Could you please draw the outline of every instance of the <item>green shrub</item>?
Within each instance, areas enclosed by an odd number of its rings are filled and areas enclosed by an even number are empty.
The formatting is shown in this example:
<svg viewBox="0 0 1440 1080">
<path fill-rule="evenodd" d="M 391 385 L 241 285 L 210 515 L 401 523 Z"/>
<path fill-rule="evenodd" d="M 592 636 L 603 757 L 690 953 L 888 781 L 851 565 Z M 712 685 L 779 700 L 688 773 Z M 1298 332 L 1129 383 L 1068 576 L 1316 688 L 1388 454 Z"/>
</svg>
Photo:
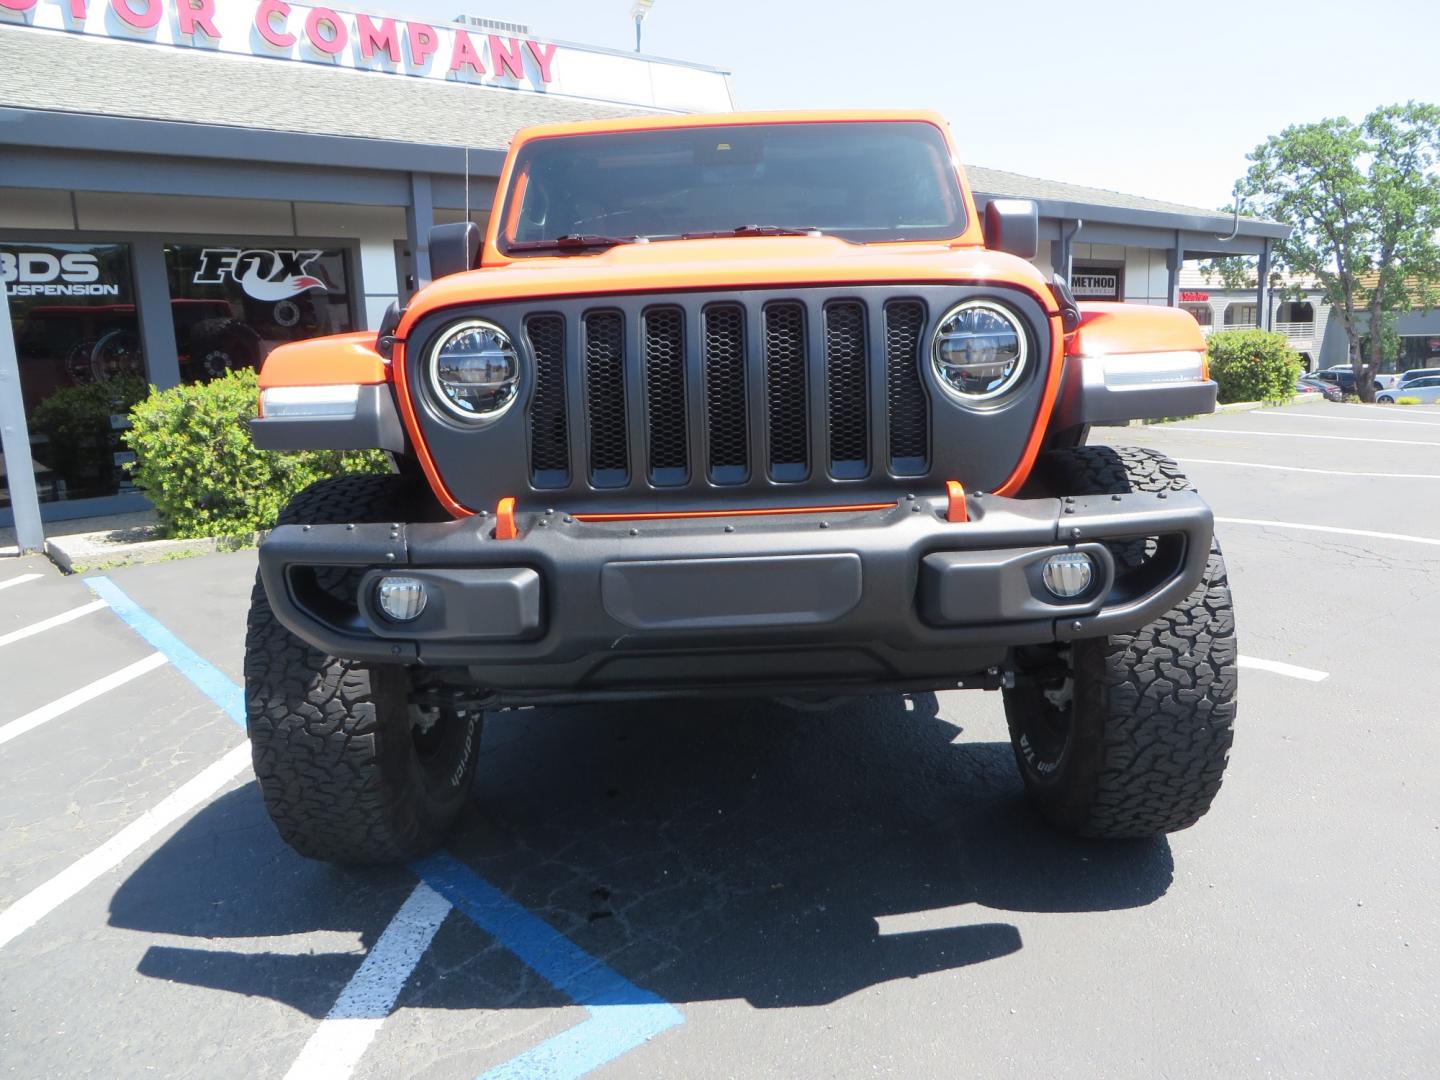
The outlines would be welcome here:
<svg viewBox="0 0 1440 1080">
<path fill-rule="evenodd" d="M 1418 405 L 1422 403 L 1418 397 L 1404 396 L 1396 399 L 1396 403 L 1400 405 Z"/>
<path fill-rule="evenodd" d="M 1211 376 L 1219 385 L 1219 403 L 1264 401 L 1285 402 L 1293 397 L 1302 366 L 1298 353 L 1288 345 L 1283 334 L 1257 330 L 1232 330 L 1213 333 L 1207 343 Z"/>
<path fill-rule="evenodd" d="M 131 411 L 132 428 L 125 439 L 138 458 L 133 467 L 134 481 L 154 503 L 164 532 L 171 537 L 238 536 L 269 528 L 290 498 L 316 480 L 343 472 L 385 472 L 390 466 L 380 451 L 311 451 L 284 454 L 255 449 L 247 422 L 256 416 L 258 391 L 255 372 L 246 368 L 208 383 L 178 387 L 154 393 Z"/>
</svg>

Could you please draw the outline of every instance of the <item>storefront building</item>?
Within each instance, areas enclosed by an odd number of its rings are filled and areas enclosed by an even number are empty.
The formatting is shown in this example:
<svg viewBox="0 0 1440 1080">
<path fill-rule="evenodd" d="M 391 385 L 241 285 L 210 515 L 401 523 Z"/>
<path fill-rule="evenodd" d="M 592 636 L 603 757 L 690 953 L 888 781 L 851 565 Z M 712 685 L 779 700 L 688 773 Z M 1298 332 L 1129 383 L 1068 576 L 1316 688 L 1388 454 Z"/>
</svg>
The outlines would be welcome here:
<svg viewBox="0 0 1440 1080">
<path fill-rule="evenodd" d="M 430 275 L 424 237 L 432 224 L 469 218 L 484 226 L 508 139 L 532 123 L 658 112 L 724 111 L 734 107 L 729 76 L 718 68 L 584 46 L 535 35 L 525 26 L 474 19 L 444 25 L 276 0 L 0 0 L 0 272 L 14 344 L 15 378 L 0 371 L 0 418 L 8 447 L 29 448 L 22 479 L 0 468 L 0 526 L 20 522 L 33 495 L 46 522 L 145 507 L 128 481 L 122 436 L 128 407 L 151 385 L 163 388 L 257 365 L 278 343 L 376 325 L 389 302 L 402 300 Z M 1210 211 L 971 167 L 978 199 L 1018 196 L 1040 201 L 1044 241 L 1038 263 L 1070 275 L 1082 297 L 1177 303 L 1181 261 L 1218 254 L 1263 254 L 1286 227 L 1271 222 L 1231 221 Z"/>
</svg>

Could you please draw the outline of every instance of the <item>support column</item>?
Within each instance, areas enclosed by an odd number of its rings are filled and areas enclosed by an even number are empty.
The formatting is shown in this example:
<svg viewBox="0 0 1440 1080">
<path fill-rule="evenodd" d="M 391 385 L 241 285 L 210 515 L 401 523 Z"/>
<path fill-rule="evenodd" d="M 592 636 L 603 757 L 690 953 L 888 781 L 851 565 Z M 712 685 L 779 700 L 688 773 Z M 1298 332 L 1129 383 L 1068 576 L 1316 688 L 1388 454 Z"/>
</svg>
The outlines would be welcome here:
<svg viewBox="0 0 1440 1080">
<path fill-rule="evenodd" d="M 1168 285 L 1169 305 L 1173 307 L 1179 306 L 1180 298 L 1180 274 L 1185 255 L 1180 233 L 1177 229 L 1174 235 L 1174 247 L 1167 252 Z"/>
<path fill-rule="evenodd" d="M 1263 241 L 1262 248 L 1257 267 L 1258 272 L 1257 285 L 1257 327 L 1268 330 L 1273 328 L 1273 320 L 1269 302 L 1270 298 L 1269 280 L 1271 252 L 1271 240 L 1267 238 Z"/>
<path fill-rule="evenodd" d="M 0 283 L 0 450 L 4 457 L 7 484 L 19 549 L 22 553 L 43 549 L 44 538 L 19 375 L 16 347 L 7 294 L 4 286 Z"/>
<path fill-rule="evenodd" d="M 431 176 L 425 173 L 410 173 L 411 198 L 406 210 L 407 239 L 412 255 L 412 266 L 417 290 L 430 282 L 432 277 L 428 244 L 428 232 L 434 224 L 434 209 Z"/>
<path fill-rule="evenodd" d="M 148 381 L 160 390 L 180 385 L 181 379 L 178 364 L 178 351 L 162 241 L 156 240 L 136 240 L 132 247 L 137 307 L 143 353 L 146 363 Z"/>
<path fill-rule="evenodd" d="M 1058 240 L 1051 245 L 1051 262 L 1053 271 L 1063 276 L 1069 282 L 1072 271 L 1074 238 L 1084 222 L 1078 220 L 1074 221 L 1059 220 L 1058 225 Z"/>
</svg>

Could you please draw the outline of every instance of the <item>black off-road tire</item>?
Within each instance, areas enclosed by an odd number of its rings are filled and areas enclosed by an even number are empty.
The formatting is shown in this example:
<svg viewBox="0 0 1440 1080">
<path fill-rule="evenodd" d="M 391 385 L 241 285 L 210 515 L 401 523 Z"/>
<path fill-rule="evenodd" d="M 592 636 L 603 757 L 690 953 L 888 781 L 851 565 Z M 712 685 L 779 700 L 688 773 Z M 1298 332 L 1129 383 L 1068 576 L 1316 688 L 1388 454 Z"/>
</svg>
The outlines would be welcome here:
<svg viewBox="0 0 1440 1080">
<path fill-rule="evenodd" d="M 1219 545 L 1212 543 L 1203 580 L 1183 602 L 1138 632 L 1076 642 L 1060 655 L 1069 677 L 1038 685 L 1028 680 L 1005 692 L 1005 707 L 1017 763 L 1031 799 L 1047 819 L 1064 830 L 1085 836 L 1112 839 L 1149 837 L 1186 828 L 1206 814 L 1219 790 L 1233 736 L 1237 684 L 1235 627 L 1225 566 Z M 1139 448 L 1079 447 L 1046 454 L 1037 471 L 1052 495 L 1114 494 L 1135 491 L 1192 490 L 1176 463 L 1156 452 Z M 1115 553 L 1121 566 L 1136 566 L 1145 549 L 1118 544 Z"/>
<path fill-rule="evenodd" d="M 268 812 L 287 844 L 306 857 L 343 864 L 372 864 L 404 861 L 437 847 L 466 803 L 476 763 L 483 721 L 481 712 L 446 711 L 434 716 L 427 732 L 419 733 L 410 701 L 410 672 L 400 665 L 370 665 L 328 656 L 291 634 L 274 616 L 262 585 L 257 579 L 248 621 L 244 667 L 247 720 L 255 771 Z M 279 524 L 402 521 L 410 487 L 399 475 L 352 475 L 319 481 L 295 497 L 279 517 Z"/>
</svg>

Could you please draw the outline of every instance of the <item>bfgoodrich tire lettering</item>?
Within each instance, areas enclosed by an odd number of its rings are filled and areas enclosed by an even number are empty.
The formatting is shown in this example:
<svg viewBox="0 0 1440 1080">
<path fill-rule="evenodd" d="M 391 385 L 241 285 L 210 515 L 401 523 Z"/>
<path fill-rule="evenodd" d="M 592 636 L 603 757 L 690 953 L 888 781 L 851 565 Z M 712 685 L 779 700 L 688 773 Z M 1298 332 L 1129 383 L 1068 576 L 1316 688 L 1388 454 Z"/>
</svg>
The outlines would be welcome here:
<svg viewBox="0 0 1440 1080">
<path fill-rule="evenodd" d="M 1077 642 L 1058 657 L 1064 676 L 1026 682 L 1005 692 L 1006 711 L 1017 761 L 1029 794 L 1042 813 L 1058 826 L 1081 835 L 1111 838 L 1144 837 L 1182 829 L 1196 822 L 1210 807 L 1219 790 L 1233 736 L 1237 682 L 1234 620 L 1224 561 L 1218 545 L 1212 545 L 1203 580 L 1184 602 L 1135 633 Z M 1156 452 L 1135 448 L 1084 447 L 1051 453 L 1043 464 L 1045 475 L 1064 486 L 1053 494 L 1106 494 L 1127 491 L 1183 490 L 1191 487 L 1172 461 Z"/>
<path fill-rule="evenodd" d="M 408 859 L 436 847 L 465 804 L 477 758 L 483 718 L 478 712 L 421 713 L 409 704 L 410 674 L 401 666 L 359 664 L 324 655 L 294 636 L 275 619 L 262 586 L 256 581 L 247 628 L 245 674 L 247 719 L 255 770 L 268 812 L 288 844 L 307 857 L 342 863 L 382 863 Z M 281 515 L 280 523 L 332 523 L 399 520 L 395 512 L 403 506 L 404 482 L 397 476 L 347 476 L 319 482 L 297 496 Z"/>
</svg>

